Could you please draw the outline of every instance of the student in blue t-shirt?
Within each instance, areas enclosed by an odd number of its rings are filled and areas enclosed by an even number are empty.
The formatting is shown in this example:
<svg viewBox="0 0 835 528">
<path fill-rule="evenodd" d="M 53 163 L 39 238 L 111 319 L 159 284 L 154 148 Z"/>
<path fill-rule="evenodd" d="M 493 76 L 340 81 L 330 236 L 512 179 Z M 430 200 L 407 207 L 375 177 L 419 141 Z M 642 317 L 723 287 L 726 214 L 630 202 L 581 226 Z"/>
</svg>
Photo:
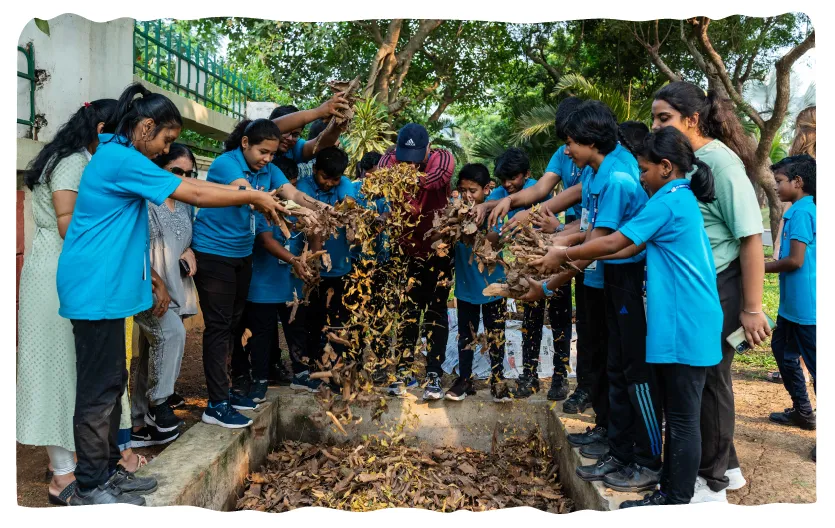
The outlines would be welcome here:
<svg viewBox="0 0 835 528">
<path fill-rule="evenodd" d="M 577 468 L 578 475 L 585 480 L 603 480 L 610 487 L 650 489 L 658 483 L 661 460 L 660 427 L 661 419 L 653 373 L 646 363 L 646 319 L 644 308 L 645 253 L 641 253 L 621 259 L 608 260 L 603 268 L 603 283 L 608 331 L 607 365 L 609 389 L 609 419 L 606 433 L 610 454 L 599 464 Z M 614 155 L 617 145 L 617 123 L 610 109 L 598 101 L 587 101 L 574 112 L 566 127 L 568 153 L 579 167 L 591 166 L 595 173 L 582 184 L 586 202 L 581 223 L 588 229 L 585 240 L 590 240 L 614 232 L 634 217 L 647 201 L 646 193 L 634 177 L 621 169 L 622 165 Z M 575 273 L 571 270 L 543 283 L 545 291 L 564 283 Z M 595 445 L 584 446 L 586 453 L 599 455 L 605 452 L 605 443 L 597 440 Z M 587 268 L 592 262 L 586 261 L 575 265 L 579 269 Z M 576 442 L 579 438 L 572 435 L 571 440 Z M 540 294 L 532 288 L 531 294 Z"/>
<path fill-rule="evenodd" d="M 162 95 L 151 93 L 137 82 L 123 92 L 117 105 L 115 134 L 99 135 L 99 147 L 83 173 L 74 210 L 57 268 L 57 285 L 61 316 L 71 320 L 75 337 L 77 377 L 74 419 L 74 434 L 78 463 L 75 475 L 77 484 L 76 493 L 68 502 L 73 505 L 116 503 L 145 504 L 140 494 L 152 492 L 157 486 L 155 479 L 128 475 L 118 463 L 121 457 L 116 441 L 121 410 L 120 398 L 127 384 L 125 318 L 155 307 L 155 315 L 163 316 L 171 299 L 160 277 L 150 268 L 147 200 L 160 206 L 168 197 L 202 208 L 252 205 L 275 221 L 284 210 L 269 193 L 238 190 L 178 176 L 155 165 L 151 160 L 167 151 L 182 130 L 182 118 L 173 103 Z"/>
<path fill-rule="evenodd" d="M 306 323 L 308 335 L 307 351 L 311 358 L 312 363 L 320 360 L 326 341 L 324 326 L 339 327 L 350 318 L 344 304 L 343 295 L 345 291 L 346 279 L 352 268 L 352 259 L 345 226 L 338 229 L 338 236 L 333 236 L 324 241 L 318 240 L 311 240 L 312 251 L 318 250 L 322 246 L 330 258 L 331 268 L 321 270 L 321 281 L 310 297 L 310 304 Z M 333 206 L 343 201 L 347 198 L 356 199 L 356 187 L 344 174 L 349 162 L 347 154 L 337 147 L 329 147 L 321 150 L 316 155 L 313 176 L 299 179 L 298 189 L 312 198 Z M 339 354 L 345 353 L 345 347 L 338 343 L 333 343 L 334 350 Z M 328 305 L 329 290 L 333 291 Z"/>
<path fill-rule="evenodd" d="M 471 377 L 475 348 L 474 340 L 482 318 L 485 330 L 489 335 L 491 372 L 490 379 L 491 394 L 496 402 L 510 401 L 510 396 L 505 384 L 499 382 L 503 379 L 503 348 L 498 345 L 504 342 L 505 316 L 505 299 L 501 297 L 485 297 L 482 292 L 487 285 L 504 280 L 504 268 L 499 264 L 491 274 L 487 268 L 479 272 L 479 264 L 473 256 L 472 240 L 457 242 L 454 249 L 455 295 L 457 302 L 459 333 L 458 340 L 459 362 L 458 369 L 459 375 L 445 395 L 447 400 L 460 401 L 476 393 Z M 457 188 L 460 196 L 467 202 L 478 204 L 483 202 L 487 193 L 487 185 L 490 181 L 489 170 L 482 163 L 466 164 L 459 173 Z M 500 237 L 494 229 L 488 236 L 488 240 L 495 245 Z"/>
<path fill-rule="evenodd" d="M 312 123 L 311 128 L 318 123 L 327 118 L 340 116 L 340 112 L 348 109 L 347 101 L 340 93 L 335 95 L 317 108 L 300 111 L 295 105 L 285 105 L 277 107 L 272 111 L 269 118 L 280 128 L 281 134 L 276 159 L 283 157 L 289 158 L 297 164 L 305 165 L 315 157 L 314 151 L 337 144 L 340 134 L 344 131 L 344 127 L 333 127 L 328 131 L 323 130 L 312 139 L 305 140 L 301 138 L 302 131 L 307 124 Z"/>
<path fill-rule="evenodd" d="M 722 360 L 721 338 L 723 314 L 719 300 L 712 253 L 698 202 L 709 203 L 716 199 L 710 167 L 696 158 L 686 136 L 669 126 L 650 136 L 638 153 L 642 180 L 652 195 L 642 210 L 610 235 L 596 237 L 578 246 L 550 248 L 546 256 L 531 264 L 547 271 L 553 271 L 561 265 L 598 258 L 623 259 L 646 250 L 649 279 L 647 283 L 647 311 L 646 360 L 651 366 L 662 396 L 656 401 L 643 391 L 637 391 L 636 395 L 641 405 L 663 406 L 667 418 L 663 473 L 659 490 L 639 500 L 625 501 L 620 507 L 689 503 L 693 496 L 700 463 L 701 430 L 701 399 L 708 369 Z M 622 478 L 617 472 L 606 475 L 603 484 L 620 491 L 651 488 L 638 485 L 641 479 L 633 476 L 647 471 L 632 465 L 632 479 Z M 650 433 L 653 445 L 661 445 L 660 430 L 653 428 Z M 600 468 L 610 463 L 611 455 L 599 461 Z M 695 167 L 691 181 L 685 177 Z"/>
<path fill-rule="evenodd" d="M 524 305 L 523 338 L 523 371 L 517 380 L 514 396 L 518 398 L 526 398 L 539 390 L 538 368 L 545 312 L 547 307 L 552 322 L 555 350 L 559 357 L 554 363 L 555 374 L 552 378 L 552 386 L 567 392 L 567 374 L 566 369 L 570 347 L 571 333 L 571 302 L 569 285 L 568 289 L 563 291 L 550 302 L 543 300 Z M 501 201 L 536 184 L 536 180 L 530 179 L 530 163 L 527 154 L 520 148 L 510 148 L 495 160 L 494 174 L 502 185 L 490 193 L 487 201 Z M 508 211 L 507 218 L 511 219 L 525 209 L 518 208 Z"/>
<path fill-rule="evenodd" d="M 792 399 L 792 407 L 783 412 L 772 413 L 769 418 L 773 422 L 809 429 L 816 429 L 816 417 L 807 393 L 805 377 L 798 359 L 803 359 L 816 387 L 816 164 L 815 159 L 808 155 L 798 155 L 785 158 L 771 167 L 775 177 L 777 192 L 780 200 L 792 204 L 783 217 L 785 222 L 780 247 L 779 259 L 765 264 L 765 273 L 779 273 L 780 301 L 776 326 L 772 335 L 772 349 L 785 387 Z"/>
<path fill-rule="evenodd" d="M 262 399 L 267 389 L 267 378 L 250 381 L 249 372 L 233 372 L 235 390 L 230 390 L 227 363 L 243 330 L 240 326 L 252 275 L 252 252 L 256 234 L 256 215 L 248 206 L 198 210 L 193 230 L 192 247 L 198 266 L 195 281 L 205 325 L 203 336 L 203 360 L 209 398 L 202 420 L 207 423 L 233 428 L 248 426 L 252 421 L 236 411 L 257 409 L 258 405 L 252 398 Z M 251 189 L 275 190 L 278 196 L 311 208 L 325 207 L 289 184 L 285 176 L 271 161 L 278 148 L 280 132 L 276 124 L 266 118 L 252 121 L 246 120 L 239 123 L 224 143 L 224 153 L 214 160 L 207 173 L 207 181 L 219 184 L 237 186 L 244 190 Z"/>
<path fill-rule="evenodd" d="M 266 384 L 276 370 L 283 371 L 278 340 L 278 324 L 280 320 L 288 348 L 292 367 L 289 385 L 294 389 L 318 392 L 319 381 L 309 379 L 310 368 L 306 359 L 306 335 L 305 319 L 307 311 L 305 304 L 299 304 L 291 323 L 292 307 L 287 305 L 297 299 L 303 299 L 304 280 L 309 280 L 311 270 L 299 259 L 306 241 L 304 234 L 293 229 L 293 218 L 289 217 L 287 222 L 292 234 L 288 239 L 278 226 L 270 226 L 259 220 L 256 225 L 256 238 L 252 256 L 252 276 L 241 326 L 249 330 L 250 334 L 245 346 L 242 339 L 236 339 L 230 370 L 235 374 L 252 372 L 252 379 L 265 389 L 250 392 L 252 398 L 257 404 L 265 400 Z M 276 166 L 292 181 L 296 180 L 297 165 L 284 157 Z"/>
</svg>

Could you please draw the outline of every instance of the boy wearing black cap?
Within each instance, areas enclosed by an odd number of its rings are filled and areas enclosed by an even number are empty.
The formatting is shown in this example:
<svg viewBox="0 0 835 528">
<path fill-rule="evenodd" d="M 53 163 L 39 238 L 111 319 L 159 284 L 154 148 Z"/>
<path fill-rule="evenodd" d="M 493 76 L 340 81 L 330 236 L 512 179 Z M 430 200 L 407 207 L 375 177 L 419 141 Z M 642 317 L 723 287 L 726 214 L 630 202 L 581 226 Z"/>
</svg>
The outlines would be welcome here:
<svg viewBox="0 0 835 528">
<path fill-rule="evenodd" d="M 454 156 L 446 149 L 431 149 L 427 131 L 423 126 L 410 122 L 399 131 L 396 149 L 386 153 L 380 161 L 379 167 L 388 167 L 400 163 L 407 163 L 417 167 L 421 174 L 418 191 L 408 204 L 412 214 L 418 218 L 417 226 L 398 241 L 404 249 L 407 260 L 407 276 L 418 281 L 419 286 L 411 289 L 407 292 L 406 318 L 416 322 L 404 324 L 403 341 L 413 349 L 402 352 L 398 365 L 397 380 L 388 387 L 389 394 L 400 396 L 418 384 L 410 369 L 420 332 L 419 322 L 422 312 L 428 336 L 427 373 L 423 398 L 427 400 L 440 399 L 443 395 L 440 382 L 449 330 L 446 304 L 449 297 L 452 272 L 452 262 L 450 257 L 439 257 L 432 252 L 430 240 L 425 240 L 424 235 L 432 226 L 435 211 L 442 209 L 447 205 L 450 194 L 450 183 L 454 168 Z"/>
</svg>

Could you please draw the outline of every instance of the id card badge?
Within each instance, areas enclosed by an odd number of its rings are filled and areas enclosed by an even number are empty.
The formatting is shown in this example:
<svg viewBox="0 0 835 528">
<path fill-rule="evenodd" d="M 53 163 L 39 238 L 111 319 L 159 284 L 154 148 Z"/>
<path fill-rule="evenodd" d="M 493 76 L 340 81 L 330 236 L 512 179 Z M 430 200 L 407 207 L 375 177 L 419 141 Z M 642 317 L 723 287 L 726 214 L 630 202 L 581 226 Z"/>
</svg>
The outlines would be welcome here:
<svg viewBox="0 0 835 528">
<path fill-rule="evenodd" d="M 581 222 L 580 227 L 581 231 L 587 231 L 587 230 L 589 226 L 589 210 L 585 208 L 582 209 L 581 218 Z"/>
<path fill-rule="evenodd" d="M 589 271 L 595 271 L 597 268 L 597 261 L 592 261 L 585 269 Z"/>
<path fill-rule="evenodd" d="M 255 235 L 256 231 L 256 225 L 254 212 L 250 211 L 250 231 L 252 235 Z"/>
</svg>

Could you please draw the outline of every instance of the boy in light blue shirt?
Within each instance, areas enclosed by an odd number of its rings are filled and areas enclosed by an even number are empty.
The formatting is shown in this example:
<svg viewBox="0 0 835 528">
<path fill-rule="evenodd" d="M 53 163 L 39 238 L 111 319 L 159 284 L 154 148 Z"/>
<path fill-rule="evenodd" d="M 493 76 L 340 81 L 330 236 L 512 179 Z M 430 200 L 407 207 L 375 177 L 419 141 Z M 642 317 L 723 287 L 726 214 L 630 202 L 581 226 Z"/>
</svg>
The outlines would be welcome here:
<svg viewBox="0 0 835 528">
<path fill-rule="evenodd" d="M 331 270 L 321 270 L 321 282 L 311 295 L 307 321 L 308 341 L 307 352 L 313 356 L 313 360 L 319 360 L 326 343 L 326 334 L 323 330 L 324 326 L 340 327 L 349 320 L 349 314 L 343 299 L 347 275 L 351 272 L 353 261 L 345 227 L 340 227 L 337 236 L 333 236 L 325 241 L 311 241 L 311 250 L 317 250 L 318 243 L 322 243 L 331 260 Z M 329 147 L 319 151 L 316 157 L 313 177 L 301 178 L 298 182 L 298 189 L 312 198 L 333 206 L 348 198 L 357 200 L 356 186 L 343 174 L 348 165 L 348 155 L 338 147 Z M 338 355 L 343 353 L 346 347 L 334 342 L 333 346 Z M 328 306 L 328 290 L 333 292 Z"/>
<path fill-rule="evenodd" d="M 491 367 L 490 383 L 493 399 L 497 402 L 511 401 L 505 385 L 499 381 L 503 379 L 503 352 L 498 343 L 504 343 L 505 316 L 505 300 L 501 297 L 486 297 L 482 292 L 487 285 L 504 280 L 504 268 L 499 264 L 491 274 L 487 269 L 479 270 L 479 262 L 473 257 L 472 239 L 468 245 L 460 241 L 456 243 L 454 253 L 455 279 L 455 294 L 457 301 L 459 332 L 458 340 L 459 362 L 459 376 L 445 394 L 446 400 L 461 401 L 476 392 L 471 378 L 476 336 L 482 317 L 488 338 Z M 460 195 L 465 201 L 477 204 L 484 202 L 490 177 L 489 170 L 482 164 L 467 164 L 460 170 L 457 189 Z M 496 231 L 491 231 L 487 238 L 495 245 L 500 237 Z"/>
<path fill-rule="evenodd" d="M 808 429 L 816 429 L 816 417 L 807 393 L 806 382 L 799 360 L 803 359 L 816 387 L 816 160 L 809 155 L 799 155 L 786 158 L 771 167 L 775 177 L 778 195 L 781 201 L 793 204 L 783 216 L 785 221 L 780 248 L 779 259 L 765 264 L 765 273 L 779 273 L 780 299 L 777 321 L 772 337 L 772 349 L 785 387 L 792 399 L 793 406 L 785 411 L 772 413 L 769 418 L 773 422 Z"/>
</svg>

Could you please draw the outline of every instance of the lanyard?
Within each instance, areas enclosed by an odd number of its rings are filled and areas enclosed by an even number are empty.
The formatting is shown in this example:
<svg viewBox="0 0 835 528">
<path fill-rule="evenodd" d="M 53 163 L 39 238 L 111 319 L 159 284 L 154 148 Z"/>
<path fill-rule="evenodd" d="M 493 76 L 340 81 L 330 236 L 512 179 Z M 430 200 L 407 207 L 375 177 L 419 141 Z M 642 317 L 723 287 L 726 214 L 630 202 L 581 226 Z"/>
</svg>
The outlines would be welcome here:
<svg viewBox="0 0 835 528">
<path fill-rule="evenodd" d="M 691 186 L 687 183 L 681 183 L 683 184 L 678 184 L 672 187 L 667 193 L 672 193 L 678 190 L 678 189 L 686 187 L 688 188 Z"/>
</svg>

